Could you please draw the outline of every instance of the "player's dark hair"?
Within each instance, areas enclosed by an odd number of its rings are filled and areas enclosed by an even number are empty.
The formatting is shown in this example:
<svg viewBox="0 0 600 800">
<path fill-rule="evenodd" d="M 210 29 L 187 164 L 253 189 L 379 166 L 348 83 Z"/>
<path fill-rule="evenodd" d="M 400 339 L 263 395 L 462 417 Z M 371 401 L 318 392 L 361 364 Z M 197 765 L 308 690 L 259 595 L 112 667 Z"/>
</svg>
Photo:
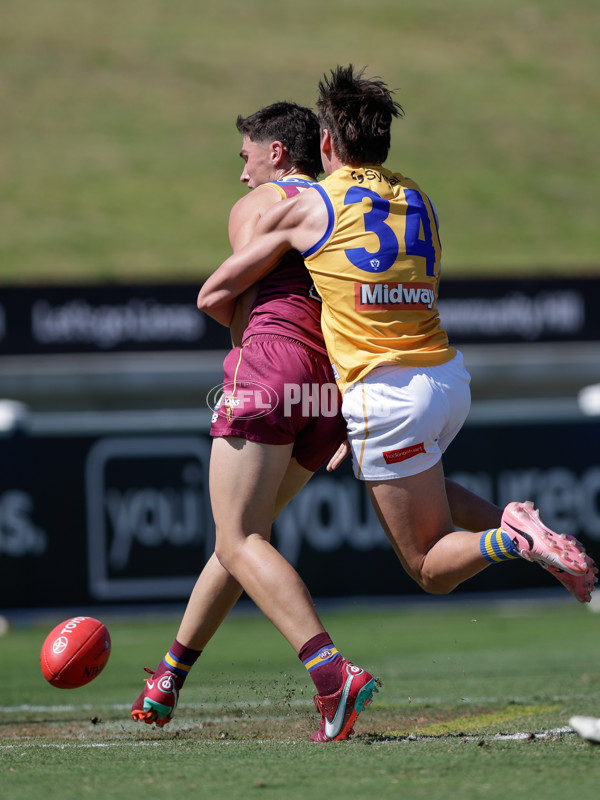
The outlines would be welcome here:
<svg viewBox="0 0 600 800">
<path fill-rule="evenodd" d="M 320 130 L 317 116 L 309 109 L 290 102 L 283 101 L 267 106 L 247 117 L 238 116 L 236 123 L 238 131 L 252 141 L 259 144 L 267 142 L 280 141 L 284 146 L 294 166 L 309 176 L 315 178 L 323 171 L 320 153 Z"/>
<path fill-rule="evenodd" d="M 319 97 L 317 104 L 320 126 L 329 130 L 336 153 L 345 164 L 355 165 L 361 163 L 382 164 L 388 156 L 391 138 L 391 125 L 393 117 L 404 117 L 404 111 L 401 105 L 392 98 L 392 92 L 380 78 L 363 79 L 364 69 L 355 74 L 353 64 L 345 68 L 339 66 L 332 70 L 329 79 L 325 74 L 319 85 Z"/>
</svg>

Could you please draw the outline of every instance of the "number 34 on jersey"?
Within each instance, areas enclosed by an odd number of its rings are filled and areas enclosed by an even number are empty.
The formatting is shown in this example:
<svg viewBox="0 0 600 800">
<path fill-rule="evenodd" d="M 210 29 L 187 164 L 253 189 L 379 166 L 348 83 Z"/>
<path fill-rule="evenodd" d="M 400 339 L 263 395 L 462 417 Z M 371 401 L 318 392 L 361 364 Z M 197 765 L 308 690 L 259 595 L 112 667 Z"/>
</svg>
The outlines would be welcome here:
<svg viewBox="0 0 600 800">
<path fill-rule="evenodd" d="M 386 273 L 385 280 L 410 282 L 422 280 L 428 285 L 439 276 L 441 251 L 436 212 L 430 200 L 413 181 L 382 168 L 351 169 L 346 167 L 317 186 L 328 209 L 329 227 L 322 241 L 304 255 L 309 257 L 320 252 L 318 260 L 322 263 L 322 255 L 335 253 L 339 270 L 340 266 L 340 250 L 352 266 L 363 272 L 375 274 Z M 346 180 L 334 180 L 341 176 Z"/>
</svg>

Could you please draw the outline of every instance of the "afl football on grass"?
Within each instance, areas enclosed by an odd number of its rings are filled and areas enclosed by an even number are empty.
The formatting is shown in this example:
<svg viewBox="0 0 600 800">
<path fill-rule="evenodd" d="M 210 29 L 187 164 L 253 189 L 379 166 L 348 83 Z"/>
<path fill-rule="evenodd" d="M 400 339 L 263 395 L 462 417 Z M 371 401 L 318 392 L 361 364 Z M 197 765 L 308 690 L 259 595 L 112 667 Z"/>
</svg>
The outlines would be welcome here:
<svg viewBox="0 0 600 800">
<path fill-rule="evenodd" d="M 111 650 L 111 639 L 106 627 L 100 620 L 90 617 L 78 616 L 66 620 L 55 627 L 48 635 L 43 643 L 40 656 L 41 670 L 44 677 L 51 685 L 63 689 L 71 689 L 81 687 L 96 678 L 106 666 Z"/>
</svg>

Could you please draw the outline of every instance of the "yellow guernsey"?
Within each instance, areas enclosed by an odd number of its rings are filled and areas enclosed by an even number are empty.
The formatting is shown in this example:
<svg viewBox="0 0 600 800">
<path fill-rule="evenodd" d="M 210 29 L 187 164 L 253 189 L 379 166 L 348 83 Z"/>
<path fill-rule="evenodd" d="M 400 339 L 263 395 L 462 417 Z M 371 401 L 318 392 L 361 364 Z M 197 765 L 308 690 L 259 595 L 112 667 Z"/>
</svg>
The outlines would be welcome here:
<svg viewBox="0 0 600 800">
<path fill-rule="evenodd" d="M 327 232 L 322 239 L 302 255 L 323 301 L 322 324 L 325 341 L 341 390 L 360 379 L 375 367 L 384 363 L 394 363 L 411 367 L 436 365 L 449 361 L 456 354 L 440 324 L 436 306 L 441 254 L 436 215 L 430 200 L 413 181 L 379 166 L 344 167 L 331 174 L 316 186 L 327 206 L 329 219 Z"/>
</svg>

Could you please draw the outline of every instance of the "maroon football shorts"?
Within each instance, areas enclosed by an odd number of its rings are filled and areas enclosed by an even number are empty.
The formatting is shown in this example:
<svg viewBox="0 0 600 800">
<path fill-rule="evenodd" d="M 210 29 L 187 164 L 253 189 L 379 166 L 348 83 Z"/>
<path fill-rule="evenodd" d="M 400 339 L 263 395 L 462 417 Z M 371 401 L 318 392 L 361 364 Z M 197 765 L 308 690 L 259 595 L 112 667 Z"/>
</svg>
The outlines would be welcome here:
<svg viewBox="0 0 600 800">
<path fill-rule="evenodd" d="M 214 407 L 210 434 L 214 437 L 236 437 L 267 444 L 284 445 L 294 442 L 292 454 L 303 468 L 314 472 L 326 463 L 346 438 L 346 427 L 341 412 L 341 398 L 327 357 L 307 346 L 284 336 L 260 334 L 252 336 L 242 347 L 234 348 L 224 360 L 223 391 Z"/>
</svg>

